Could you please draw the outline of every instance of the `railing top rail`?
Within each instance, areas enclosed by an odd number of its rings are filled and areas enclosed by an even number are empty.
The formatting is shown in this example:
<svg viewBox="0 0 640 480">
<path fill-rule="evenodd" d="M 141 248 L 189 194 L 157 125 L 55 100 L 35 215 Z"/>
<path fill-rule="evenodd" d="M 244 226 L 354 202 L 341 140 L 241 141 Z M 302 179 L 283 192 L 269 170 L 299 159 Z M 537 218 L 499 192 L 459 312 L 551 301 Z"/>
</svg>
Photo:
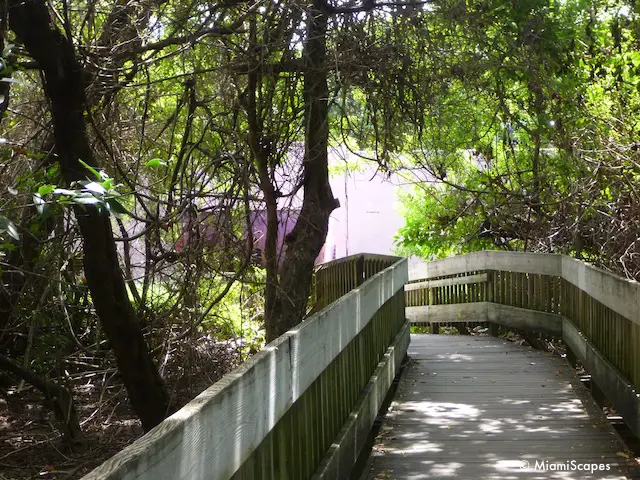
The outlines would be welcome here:
<svg viewBox="0 0 640 480">
<path fill-rule="evenodd" d="M 640 282 L 624 278 L 567 256 L 561 256 L 562 278 L 579 288 L 599 302 L 640 326 Z"/>
<path fill-rule="evenodd" d="M 481 251 L 459 256 L 441 259 L 415 266 L 411 271 L 410 280 L 424 280 L 451 275 L 487 270 L 495 270 L 544 275 L 559 277 L 576 286 L 607 307 L 634 322 L 640 325 L 640 283 L 602 270 L 576 259 L 560 254 L 553 254 L 522 252 Z"/>
<path fill-rule="evenodd" d="M 364 256 L 365 260 L 377 260 L 392 261 L 396 262 L 401 260 L 403 257 L 388 255 L 377 254 L 365 253 Z"/>
<path fill-rule="evenodd" d="M 322 269 L 336 265 L 346 263 L 352 261 L 361 259 L 366 260 L 382 260 L 394 262 L 400 261 L 403 257 L 385 255 L 362 253 L 351 255 L 317 265 L 316 269 Z"/>
<path fill-rule="evenodd" d="M 414 266 L 411 270 L 410 280 L 423 280 L 450 275 L 486 270 L 505 270 L 526 273 L 531 273 L 561 276 L 561 262 L 560 255 L 540 253 L 496 251 L 480 251 L 463 255 L 445 258 L 428 262 Z"/>
<path fill-rule="evenodd" d="M 356 254 L 352 255 L 325 262 L 316 266 L 316 269 L 323 269 L 332 266 L 340 264 L 346 263 L 357 260 L 363 257 L 363 254 Z"/>
</svg>

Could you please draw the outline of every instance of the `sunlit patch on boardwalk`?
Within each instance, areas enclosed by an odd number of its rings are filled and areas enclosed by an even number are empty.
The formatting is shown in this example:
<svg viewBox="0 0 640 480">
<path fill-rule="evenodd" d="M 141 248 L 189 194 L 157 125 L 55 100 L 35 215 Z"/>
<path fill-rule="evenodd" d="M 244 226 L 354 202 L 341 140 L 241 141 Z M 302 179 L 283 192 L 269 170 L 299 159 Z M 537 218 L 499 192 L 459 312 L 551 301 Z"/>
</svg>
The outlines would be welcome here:
<svg viewBox="0 0 640 480">
<path fill-rule="evenodd" d="M 632 467 L 621 453 L 624 447 L 591 405 L 583 404 L 584 388 L 564 361 L 558 357 L 490 337 L 413 335 L 408 354 L 414 359 L 405 373 L 394 402 L 383 424 L 373 450 L 369 474 L 369 479 L 445 479 L 452 478 L 475 479 L 626 479 Z"/>
</svg>

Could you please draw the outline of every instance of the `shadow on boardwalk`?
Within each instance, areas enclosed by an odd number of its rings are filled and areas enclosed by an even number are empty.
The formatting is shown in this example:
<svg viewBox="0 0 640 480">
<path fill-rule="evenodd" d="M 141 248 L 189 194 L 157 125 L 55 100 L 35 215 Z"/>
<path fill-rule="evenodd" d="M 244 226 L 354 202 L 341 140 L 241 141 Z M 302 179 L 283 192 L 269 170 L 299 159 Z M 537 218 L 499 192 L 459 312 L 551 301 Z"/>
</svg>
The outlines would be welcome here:
<svg viewBox="0 0 640 480">
<path fill-rule="evenodd" d="M 624 454 L 624 447 L 567 363 L 559 357 L 491 337 L 412 335 L 408 354 L 412 358 L 373 449 L 369 473 L 369 479 L 611 479 L 638 478 L 636 471 Z"/>
</svg>

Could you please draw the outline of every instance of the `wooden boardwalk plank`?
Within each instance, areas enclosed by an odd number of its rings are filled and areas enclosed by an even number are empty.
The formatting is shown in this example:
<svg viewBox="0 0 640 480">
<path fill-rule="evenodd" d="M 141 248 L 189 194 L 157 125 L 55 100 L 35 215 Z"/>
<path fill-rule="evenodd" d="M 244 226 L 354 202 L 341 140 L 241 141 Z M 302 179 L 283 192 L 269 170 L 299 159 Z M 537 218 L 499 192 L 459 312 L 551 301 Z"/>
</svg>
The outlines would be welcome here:
<svg viewBox="0 0 640 480">
<path fill-rule="evenodd" d="M 567 363 L 558 357 L 491 337 L 428 335 L 412 335 L 408 354 L 413 359 L 404 375 L 373 449 L 368 474 L 368 479 L 613 479 L 636 478 L 635 467 L 621 454 L 624 448 Z M 584 472 L 585 464 L 596 464 L 595 471 Z"/>
</svg>

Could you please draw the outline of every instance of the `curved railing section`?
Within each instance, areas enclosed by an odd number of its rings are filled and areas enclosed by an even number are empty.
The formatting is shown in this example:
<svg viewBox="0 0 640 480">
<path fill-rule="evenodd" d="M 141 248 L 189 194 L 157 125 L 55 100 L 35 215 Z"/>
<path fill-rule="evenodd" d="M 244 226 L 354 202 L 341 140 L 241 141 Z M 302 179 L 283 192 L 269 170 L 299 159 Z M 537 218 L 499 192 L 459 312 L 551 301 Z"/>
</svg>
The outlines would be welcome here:
<svg viewBox="0 0 640 480">
<path fill-rule="evenodd" d="M 464 322 L 484 322 L 537 331 L 561 337 L 575 356 L 582 362 L 592 378 L 613 404 L 635 433 L 640 435 L 640 403 L 638 393 L 640 389 L 640 284 L 601 270 L 575 259 L 562 255 L 516 252 L 483 251 L 426 263 L 414 269 L 406 288 L 408 317 L 413 323 Z"/>
<path fill-rule="evenodd" d="M 316 286 L 324 308 L 307 318 L 297 327 L 275 340 L 239 368 L 219 381 L 147 434 L 97 468 L 83 479 L 196 480 L 212 480 L 233 478 L 268 479 L 347 478 L 367 439 L 373 422 L 405 355 L 409 341 L 409 324 L 406 320 L 403 286 L 408 278 L 406 259 L 360 255 L 320 268 Z"/>
</svg>

